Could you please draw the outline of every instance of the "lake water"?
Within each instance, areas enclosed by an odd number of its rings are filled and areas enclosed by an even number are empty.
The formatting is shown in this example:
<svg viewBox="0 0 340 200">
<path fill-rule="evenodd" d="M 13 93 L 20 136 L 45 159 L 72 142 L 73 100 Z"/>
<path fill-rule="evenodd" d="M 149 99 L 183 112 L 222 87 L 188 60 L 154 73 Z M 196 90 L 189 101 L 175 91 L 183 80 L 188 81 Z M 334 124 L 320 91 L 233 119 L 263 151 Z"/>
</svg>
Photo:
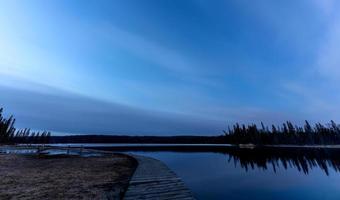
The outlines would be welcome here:
<svg viewBox="0 0 340 200">
<path fill-rule="evenodd" d="M 340 200 L 340 175 L 337 171 L 340 164 L 339 160 L 324 159 L 317 155 L 318 158 L 308 157 L 304 159 L 296 156 L 282 158 L 278 157 L 263 157 L 255 156 L 246 152 L 246 157 L 238 157 L 234 155 L 218 153 L 191 153 L 169 152 L 130 152 L 135 154 L 144 155 L 156 158 L 164 162 L 183 179 L 186 184 L 193 192 L 195 197 L 199 199 L 206 199 L 251 200 L 283 199 L 298 200 L 302 199 L 315 200 Z"/>
</svg>

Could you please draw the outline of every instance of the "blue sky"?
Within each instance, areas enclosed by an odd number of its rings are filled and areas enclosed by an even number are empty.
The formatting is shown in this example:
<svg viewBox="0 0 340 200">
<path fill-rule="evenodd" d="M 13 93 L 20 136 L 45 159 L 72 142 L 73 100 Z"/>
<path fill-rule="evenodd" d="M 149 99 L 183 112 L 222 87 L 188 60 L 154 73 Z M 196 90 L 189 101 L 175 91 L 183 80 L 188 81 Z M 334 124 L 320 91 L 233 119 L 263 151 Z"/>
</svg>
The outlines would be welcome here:
<svg viewBox="0 0 340 200">
<path fill-rule="evenodd" d="M 340 77 L 340 25 L 339 2 L 335 0 L 297 0 L 282 1 L 260 0 L 216 0 L 212 1 L 198 0 L 169 0 L 59 1 L 14 1 L 0 0 L 0 92 L 0 106 L 4 107 L 7 114 L 14 114 L 18 120 L 18 126 L 70 133 L 175 134 L 218 134 L 229 124 L 238 121 L 244 123 L 261 122 L 278 124 L 288 119 L 300 124 L 304 119 L 315 121 L 340 120 L 340 97 L 338 84 Z"/>
</svg>

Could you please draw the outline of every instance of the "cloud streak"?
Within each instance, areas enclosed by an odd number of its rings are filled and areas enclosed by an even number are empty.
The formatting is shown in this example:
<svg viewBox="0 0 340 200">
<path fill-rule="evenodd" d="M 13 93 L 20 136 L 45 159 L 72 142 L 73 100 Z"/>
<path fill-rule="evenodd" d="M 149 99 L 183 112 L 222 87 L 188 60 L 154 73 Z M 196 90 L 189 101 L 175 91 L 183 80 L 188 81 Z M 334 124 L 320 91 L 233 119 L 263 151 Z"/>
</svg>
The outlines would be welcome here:
<svg viewBox="0 0 340 200">
<path fill-rule="evenodd" d="M 318 54 L 317 62 L 316 65 L 319 72 L 323 75 L 332 79 L 339 80 L 340 80 L 340 58 L 339 54 L 340 50 L 340 27 L 339 23 L 340 21 L 340 17 L 339 15 L 339 19 L 335 19 L 335 22 L 331 24 L 327 33 L 323 44 L 320 48 Z"/>
<path fill-rule="evenodd" d="M 0 98 L 1 106 L 6 108 L 6 112 L 14 114 L 18 120 L 17 122 L 19 127 L 29 127 L 39 130 L 43 129 L 70 134 L 116 134 L 145 135 L 156 134 L 160 135 L 195 134 L 220 134 L 224 125 L 221 121 L 217 121 L 183 115 L 140 109 L 119 104 L 110 103 L 66 92 L 62 94 L 59 90 L 57 95 L 52 93 L 48 94 L 37 92 L 17 89 L 0 86 Z"/>
</svg>

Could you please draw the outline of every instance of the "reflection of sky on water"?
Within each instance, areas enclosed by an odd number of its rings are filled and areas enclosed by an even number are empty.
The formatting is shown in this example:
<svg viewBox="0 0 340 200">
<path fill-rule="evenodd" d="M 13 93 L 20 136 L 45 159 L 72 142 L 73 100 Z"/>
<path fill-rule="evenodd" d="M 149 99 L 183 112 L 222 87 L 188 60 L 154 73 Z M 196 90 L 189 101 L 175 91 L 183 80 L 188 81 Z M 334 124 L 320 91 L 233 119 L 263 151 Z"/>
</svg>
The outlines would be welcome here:
<svg viewBox="0 0 340 200">
<path fill-rule="evenodd" d="M 289 168 L 285 169 L 281 167 L 277 169 L 276 173 L 272 170 L 266 170 L 257 168 L 246 171 L 238 165 L 235 166 L 233 162 L 228 162 L 228 156 L 216 153 L 184 153 L 162 152 L 134 152 L 137 154 L 149 155 L 163 161 L 181 177 L 188 186 L 199 199 L 254 199 L 306 199 L 313 200 L 322 199 L 333 200 L 340 198 L 340 174 L 330 168 L 328 177 L 321 168 L 314 168 L 310 170 L 308 174 L 303 173 L 295 168 Z"/>
</svg>

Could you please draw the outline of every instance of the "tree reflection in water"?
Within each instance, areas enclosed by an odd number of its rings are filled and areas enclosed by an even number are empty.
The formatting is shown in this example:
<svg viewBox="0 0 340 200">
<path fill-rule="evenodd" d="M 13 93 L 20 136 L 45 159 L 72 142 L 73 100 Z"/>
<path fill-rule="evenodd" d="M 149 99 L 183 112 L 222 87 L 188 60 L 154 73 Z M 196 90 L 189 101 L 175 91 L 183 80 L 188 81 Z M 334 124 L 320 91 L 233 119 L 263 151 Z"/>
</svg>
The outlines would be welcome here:
<svg viewBox="0 0 340 200">
<path fill-rule="evenodd" d="M 320 168 L 328 177 L 330 168 L 337 172 L 340 172 L 340 149 L 326 148 L 281 148 L 277 147 L 273 148 L 267 147 L 257 147 L 259 148 L 249 149 L 244 148 L 230 149 L 225 152 L 229 157 L 228 162 L 234 162 L 235 167 L 240 166 L 247 171 L 251 169 L 260 169 L 267 170 L 271 168 L 276 173 L 278 169 L 282 167 L 285 169 L 294 168 L 303 173 L 307 175 L 312 169 L 316 168 Z"/>
</svg>

